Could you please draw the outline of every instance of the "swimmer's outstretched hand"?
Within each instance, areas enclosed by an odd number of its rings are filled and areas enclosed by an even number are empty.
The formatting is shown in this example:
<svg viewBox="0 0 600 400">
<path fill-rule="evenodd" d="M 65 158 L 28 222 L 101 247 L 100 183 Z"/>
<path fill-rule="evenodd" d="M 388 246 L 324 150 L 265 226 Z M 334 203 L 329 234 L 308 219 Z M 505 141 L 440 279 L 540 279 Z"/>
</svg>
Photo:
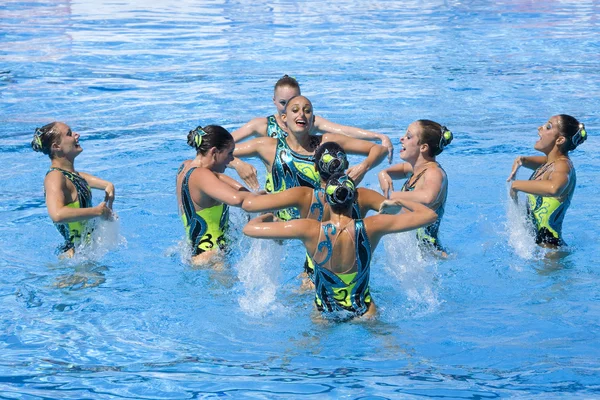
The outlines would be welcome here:
<svg viewBox="0 0 600 400">
<path fill-rule="evenodd" d="M 106 220 L 112 220 L 113 213 L 111 209 L 108 206 L 106 201 L 101 202 L 101 203 L 94 207 L 98 213 L 98 216 Z"/>
<path fill-rule="evenodd" d="M 109 209 L 112 209 L 113 202 L 115 197 L 115 189 L 114 184 L 110 183 L 106 186 L 105 191 L 105 197 L 104 201 Z"/>
<path fill-rule="evenodd" d="M 254 191 L 259 189 L 259 185 L 257 177 L 257 172 L 256 168 L 251 165 L 250 164 L 240 160 L 236 160 L 232 165 L 242 180 L 247 184 L 250 189 Z"/>
<path fill-rule="evenodd" d="M 402 207 L 402 202 L 399 200 L 386 200 L 381 203 L 379 210 L 379 214 L 398 214 L 401 210 L 403 206 Z"/>
<path fill-rule="evenodd" d="M 346 172 L 347 175 L 354 181 L 355 185 L 358 185 L 363 178 L 364 176 L 367 172 L 369 168 L 365 164 L 364 162 L 363 162 L 349 168 Z"/>
<path fill-rule="evenodd" d="M 384 197 L 389 198 L 391 193 L 394 191 L 393 185 L 393 181 L 389 175 L 385 170 L 382 170 L 378 175 L 379 183 L 382 190 Z"/>
<path fill-rule="evenodd" d="M 512 199 L 515 203 L 518 203 L 518 192 L 514 189 L 512 183 L 509 188 L 509 194 Z"/>
<path fill-rule="evenodd" d="M 507 182 L 511 181 L 511 180 L 515 179 L 518 170 L 522 165 L 522 156 L 518 156 L 515 160 L 513 164 L 511 172 L 508 178 L 507 177 Z"/>
<path fill-rule="evenodd" d="M 393 155 L 393 145 L 390 139 L 387 135 L 383 134 L 382 133 L 380 137 L 381 143 L 381 145 L 387 148 L 388 152 L 388 163 L 390 164 L 392 163 Z"/>
</svg>

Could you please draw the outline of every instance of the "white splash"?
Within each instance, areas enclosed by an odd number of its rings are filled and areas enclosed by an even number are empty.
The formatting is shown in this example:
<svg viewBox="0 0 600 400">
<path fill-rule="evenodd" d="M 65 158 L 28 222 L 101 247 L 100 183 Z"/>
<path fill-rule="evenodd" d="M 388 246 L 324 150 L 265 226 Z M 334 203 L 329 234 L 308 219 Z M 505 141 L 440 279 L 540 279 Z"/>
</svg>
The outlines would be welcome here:
<svg viewBox="0 0 600 400">
<path fill-rule="evenodd" d="M 428 314 L 438 308 L 441 303 L 435 290 L 437 279 L 437 260 L 425 250 L 421 250 L 414 231 L 388 235 L 383 239 L 386 256 L 386 272 L 397 279 L 408 301 L 407 308 L 411 313 Z"/>
<path fill-rule="evenodd" d="M 125 238 L 120 235 L 120 223 L 118 217 L 115 212 L 114 218 L 110 220 L 98 219 L 95 221 L 91 237 L 89 242 L 83 241 L 76 249 L 74 258 L 79 260 L 84 259 L 88 261 L 98 261 L 109 252 L 114 250 L 121 246 L 126 246 L 127 242 Z"/>
<path fill-rule="evenodd" d="M 527 214 L 524 202 L 515 203 L 512 199 L 509 198 L 507 208 L 507 220 L 505 228 L 508 235 L 508 243 L 519 257 L 528 260 L 534 259 L 538 254 L 538 249 L 533 236 L 533 228 Z"/>
<path fill-rule="evenodd" d="M 245 251 L 239 262 L 235 266 L 238 272 L 238 277 L 244 288 L 244 293 L 238 300 L 241 308 L 245 313 L 256 316 L 264 315 L 266 313 L 280 309 L 283 305 L 276 303 L 276 294 L 280 279 L 281 272 L 280 265 L 283 255 L 283 246 L 271 240 L 263 240 L 249 239 L 250 243 L 250 248 Z"/>
</svg>

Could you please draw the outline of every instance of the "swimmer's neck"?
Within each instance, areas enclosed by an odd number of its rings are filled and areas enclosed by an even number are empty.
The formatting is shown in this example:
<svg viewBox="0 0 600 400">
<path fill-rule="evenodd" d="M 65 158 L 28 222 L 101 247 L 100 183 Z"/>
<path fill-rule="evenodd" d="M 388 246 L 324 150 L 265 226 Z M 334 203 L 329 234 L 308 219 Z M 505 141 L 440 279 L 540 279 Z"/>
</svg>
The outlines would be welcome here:
<svg viewBox="0 0 600 400">
<path fill-rule="evenodd" d="M 204 155 L 199 154 L 191 161 L 190 166 L 195 167 L 205 168 L 210 170 L 214 172 L 212 168 L 214 167 L 214 161 L 211 157 Z"/>
<path fill-rule="evenodd" d="M 314 152 L 314 150 L 311 146 L 311 135 L 302 133 L 302 134 L 297 135 L 293 133 L 289 133 L 286 141 L 288 145 L 291 149 L 295 151 L 299 151 L 300 149 L 311 152 Z"/>
<path fill-rule="evenodd" d="M 555 146 L 546 156 L 547 158 L 546 163 L 551 163 L 556 161 L 560 159 L 569 159 L 568 154 L 564 154 L 558 150 L 559 149 Z"/>
<path fill-rule="evenodd" d="M 75 172 L 74 165 L 74 160 L 70 160 L 66 158 L 54 158 L 51 163 L 51 168 L 56 168 L 71 172 Z"/>
<path fill-rule="evenodd" d="M 413 174 L 417 174 L 434 164 L 438 164 L 435 158 L 427 157 L 419 157 L 413 165 L 412 163 Z"/>
</svg>

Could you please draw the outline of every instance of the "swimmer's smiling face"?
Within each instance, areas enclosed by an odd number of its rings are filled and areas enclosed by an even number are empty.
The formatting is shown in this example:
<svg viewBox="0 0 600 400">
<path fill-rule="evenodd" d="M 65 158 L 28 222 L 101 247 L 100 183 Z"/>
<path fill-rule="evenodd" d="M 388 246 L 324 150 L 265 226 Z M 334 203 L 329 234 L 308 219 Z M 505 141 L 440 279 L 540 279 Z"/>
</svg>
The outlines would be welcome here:
<svg viewBox="0 0 600 400">
<path fill-rule="evenodd" d="M 298 134 L 309 134 L 313 126 L 314 118 L 312 103 L 305 96 L 298 96 L 291 99 L 286 106 L 284 114 L 282 114 L 282 119 L 291 133 Z"/>
<path fill-rule="evenodd" d="M 273 101 L 277 109 L 278 114 L 281 115 L 283 114 L 287 103 L 291 98 L 300 95 L 300 90 L 289 86 L 280 86 L 275 90 L 274 94 Z"/>
<path fill-rule="evenodd" d="M 420 152 L 421 145 L 419 143 L 419 135 L 421 131 L 421 128 L 419 124 L 413 121 L 408 127 L 406 133 L 400 140 L 401 145 L 400 154 L 400 158 L 408 162 L 412 161 L 416 161 L 419 156 Z"/>
<path fill-rule="evenodd" d="M 559 126 L 560 121 L 558 116 L 553 116 L 544 124 L 538 127 L 538 133 L 539 139 L 534 145 L 534 149 L 541 151 L 547 154 L 553 149 L 556 143 L 556 140 L 560 137 Z"/>
<path fill-rule="evenodd" d="M 75 157 L 83 151 L 82 147 L 79 144 L 79 140 L 80 136 L 77 132 L 72 132 L 71 128 L 68 125 L 58 122 L 54 128 L 60 133 L 59 140 L 52 145 L 54 149 L 59 151 L 66 156 L 70 156 Z"/>
</svg>

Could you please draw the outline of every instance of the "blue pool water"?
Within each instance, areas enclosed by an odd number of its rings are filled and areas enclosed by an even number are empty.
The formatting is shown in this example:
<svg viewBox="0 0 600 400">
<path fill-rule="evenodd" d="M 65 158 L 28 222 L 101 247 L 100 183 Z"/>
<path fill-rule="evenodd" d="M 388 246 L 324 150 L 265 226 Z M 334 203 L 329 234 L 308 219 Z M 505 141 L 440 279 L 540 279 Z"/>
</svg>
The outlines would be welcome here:
<svg viewBox="0 0 600 400">
<path fill-rule="evenodd" d="M 598 153 L 600 78 L 600 1 L 311 1 L 139 1 L 135 0 L 7 1 L 0 4 L 0 154 L 4 167 L 0 173 L 0 398 L 46 399 L 271 398 L 341 398 L 364 399 L 433 398 L 456 399 L 531 398 L 600 398 L 599 277 Z M 395 144 L 410 122 L 423 117 L 442 122 L 455 132 L 455 140 L 439 158 L 448 174 L 451 187 L 440 237 L 453 255 L 443 262 L 418 255 L 410 234 L 391 237 L 377 249 L 372 272 L 372 293 L 381 311 L 377 323 L 317 324 L 311 320 L 312 297 L 297 291 L 302 254 L 299 245 L 254 241 L 239 235 L 247 216 L 237 210 L 231 214 L 237 240 L 232 268 L 223 272 L 194 269 L 186 265 L 181 244 L 184 232 L 176 212 L 175 172 L 182 160 L 194 156 L 184 137 L 197 124 L 220 124 L 233 130 L 252 118 L 273 113 L 272 86 L 284 72 L 297 78 L 319 116 L 391 135 Z M 572 114 L 587 124 L 591 138 L 572 154 L 578 178 L 574 199 L 564 222 L 564 235 L 572 250 L 556 260 L 543 256 L 521 227 L 522 211 L 509 204 L 505 180 L 516 155 L 533 153 L 537 127 L 558 112 Z M 89 252 L 67 262 L 59 262 L 53 252 L 60 240 L 45 211 L 42 182 L 50 161 L 28 147 L 34 128 L 53 120 L 65 121 L 81 134 L 84 150 L 76 167 L 115 182 L 119 224 L 103 224 L 101 238 Z M 366 176 L 365 185 L 377 188 L 377 169 Z"/>
</svg>

